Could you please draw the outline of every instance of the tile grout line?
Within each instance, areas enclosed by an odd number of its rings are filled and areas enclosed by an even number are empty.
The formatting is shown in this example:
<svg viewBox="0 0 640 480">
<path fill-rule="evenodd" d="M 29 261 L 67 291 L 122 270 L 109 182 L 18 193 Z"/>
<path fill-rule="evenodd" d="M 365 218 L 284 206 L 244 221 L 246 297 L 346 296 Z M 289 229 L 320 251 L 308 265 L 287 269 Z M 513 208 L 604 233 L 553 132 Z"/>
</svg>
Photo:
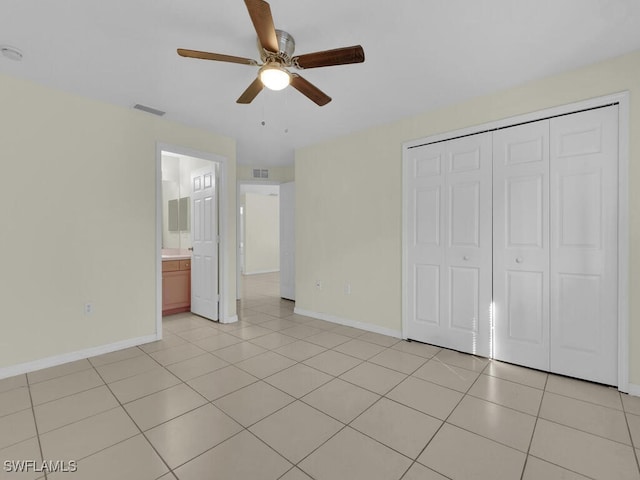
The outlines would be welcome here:
<svg viewBox="0 0 640 480">
<path fill-rule="evenodd" d="M 612 407 L 598 403 L 587 400 L 583 398 L 579 398 L 561 393 L 560 393 L 545 389 L 544 391 L 554 395 L 560 396 L 566 398 L 598 407 L 606 408 L 607 409 L 618 412 L 625 413 L 624 408 L 620 409 Z M 566 377 L 569 378 L 571 377 Z"/>
<path fill-rule="evenodd" d="M 370 359 L 378 355 L 384 351 L 383 349 L 381 352 L 377 353 L 369 358 L 365 359 L 358 358 L 359 361 L 360 359 L 360 363 L 354 366 L 346 371 L 341 373 L 340 375 L 342 375 L 348 371 L 353 369 L 360 365 L 361 365 L 365 362 L 371 363 L 373 365 L 377 365 L 372 362 L 369 362 Z M 401 381 L 403 381 L 414 373 L 420 368 L 429 361 L 433 359 L 434 356 L 430 357 L 432 358 L 428 358 L 412 371 L 411 373 L 407 374 L 403 372 L 399 372 L 405 375 L 405 378 Z M 329 380 L 329 382 L 324 383 L 315 389 L 311 391 L 306 393 L 306 394 L 299 398 L 296 398 L 296 400 L 300 400 L 303 403 L 307 405 L 309 405 L 303 400 L 302 399 L 303 397 L 320 388 L 324 385 L 325 385 L 331 381 L 336 378 L 339 378 L 339 376 L 331 375 L 334 378 L 331 380 Z M 302 362 L 304 362 L 312 358 L 325 352 L 329 350 L 333 350 L 334 349 L 332 348 L 331 348 L 312 356 L 307 358 L 303 360 L 297 361 L 297 365 L 298 364 L 302 363 L 304 364 L 302 365 L 307 365 Z M 385 396 L 386 394 L 382 396 L 381 396 L 371 405 L 366 409 L 364 410 L 366 411 L 374 405 L 379 402 L 381 398 L 388 398 Z M 385 348 L 385 350 L 390 348 L 394 345 L 390 345 L 388 346 L 384 346 Z M 355 418 L 354 418 L 347 424 L 344 425 L 346 426 L 348 425 L 355 420 Z M 390 391 L 394 389 L 397 385 L 395 385 L 388 390 Z M 307 338 L 308 337 L 304 337 L 301 339 L 296 339 L 299 340 L 306 341 L 305 338 Z M 337 432 L 336 433 L 334 436 L 344 429 L 344 427 Z M 364 413 L 364 411 L 360 413 L 361 414 L 355 417 L 357 418 Z M 326 415 L 326 413 L 321 411 L 322 410 L 317 410 L 324 414 Z M 378 365 L 384 368 L 389 368 L 381 365 L 380 365 Z M 272 413 L 266 417 L 264 418 L 267 418 L 275 412 Z M 379 443 L 377 440 L 373 439 L 371 439 Z M 314 452 L 310 452 L 307 456 L 311 454 Z M 274 375 L 279 372 L 275 372 L 275 373 L 271 375 Z M 343 343 L 346 343 L 350 340 L 348 340 Z M 378 395 L 380 395 L 376 392 L 373 392 Z M 460 399 L 464 398 L 465 393 L 464 395 L 463 393 L 463 397 Z M 310 405 L 309 406 L 313 408 L 316 408 Z M 390 369 L 390 370 L 397 371 L 397 370 Z M 344 355 L 344 351 L 339 353 L 343 353 Z M 266 380 L 262 379 L 260 380 L 264 381 Z M 268 351 L 274 351 L 272 350 L 268 349 L 270 350 Z M 320 448 L 320 446 L 316 447 L 319 448 Z M 357 386 L 361 388 L 363 387 Z M 290 405 L 291 403 L 287 404 Z M 323 444 L 326 443 L 325 441 Z M 384 444 L 381 443 L 383 446 Z M 409 469 L 411 466 L 410 464 Z M 334 351 L 338 351 L 336 350 L 334 350 Z M 279 408 L 278 412 L 280 410 Z M 342 423 L 341 420 L 340 423 Z M 329 441 L 329 440 L 330 439 L 326 440 Z M 285 370 L 287 369 L 282 369 Z M 325 373 L 327 372 L 322 372 Z M 479 379 L 479 374 L 478 377 Z M 264 377 L 267 378 L 269 377 Z M 477 382 L 477 377 L 476 380 Z M 283 392 L 286 393 L 288 392 Z M 284 408 L 286 407 L 281 407 Z M 330 414 L 329 416 L 331 417 Z M 263 419 L 259 420 L 260 421 Z M 259 422 L 254 422 L 257 423 Z M 365 339 L 364 341 L 366 341 Z M 277 351 L 276 353 L 278 353 Z M 424 358 L 423 356 L 422 358 Z M 312 366 L 311 368 L 313 368 Z M 268 383 L 267 381 L 266 383 Z M 401 383 L 400 381 L 399 383 Z M 423 413 L 422 411 L 421 413 Z M 337 418 L 336 420 L 338 420 Z M 356 431 L 358 431 L 357 429 Z M 361 431 L 360 433 L 362 433 Z M 333 438 L 332 436 L 331 438 Z M 371 438 L 370 436 L 369 438 Z M 387 448 L 389 448 L 388 446 Z M 398 453 L 400 453 L 399 451 Z M 306 458 L 305 456 L 304 458 Z M 474 382 L 475 384 L 475 381 Z M 468 389 L 467 390 L 468 392 Z M 454 408 L 455 410 L 455 407 Z M 435 434 L 434 435 L 435 437 Z M 368 438 L 368 435 L 367 436 Z M 314 450 L 315 452 L 315 449 Z M 403 475 L 404 477 L 404 474 Z"/>
<path fill-rule="evenodd" d="M 522 470 L 520 480 L 523 480 L 527 465 L 530 454 L 530 452 L 534 437 L 536 432 L 538 421 L 540 417 L 540 413 L 542 409 L 542 405 L 544 401 L 544 396 L 546 392 L 546 388 L 549 378 L 548 374 L 545 379 L 544 387 L 542 395 L 540 399 L 540 403 L 538 406 L 538 410 L 536 415 L 534 424 L 529 441 L 529 444 L 526 453 L 525 459 Z"/>
<path fill-rule="evenodd" d="M 419 462 L 418 462 L 418 458 L 424 453 L 434 439 L 442 429 L 445 424 L 447 424 L 447 421 L 463 400 L 466 396 L 466 393 L 463 393 L 461 398 L 451 410 L 447 416 L 436 430 L 424 447 L 420 451 L 413 462 L 411 466 L 415 463 L 420 463 L 422 465 L 448 478 L 445 474 Z M 470 386 L 468 390 L 477 382 L 480 377 L 480 374 Z"/>
<path fill-rule="evenodd" d="M 624 403 L 622 400 L 622 394 L 619 392 L 621 402 L 623 406 L 623 413 L 629 436 L 631 441 L 631 445 L 639 472 L 640 472 L 640 463 L 638 457 L 638 451 L 636 448 L 635 443 L 629 423 L 629 419 L 628 414 L 630 414 L 624 408 Z"/>
<path fill-rule="evenodd" d="M 175 476 L 172 469 L 164 458 L 149 439 L 145 433 L 128 411 L 121 402 L 120 400 L 111 389 L 111 388 L 107 382 L 105 384 L 111 393 L 118 403 L 119 406 L 124 412 L 139 431 L 139 432 L 164 464 L 167 468 L 170 473 Z M 135 437 L 135 436 L 123 440 L 100 451 L 106 450 L 106 449 Z M 203 405 L 190 410 L 174 418 L 178 418 L 178 417 L 195 410 Z M 100 374 L 96 369 L 96 371 L 104 383 L 104 380 Z M 159 425 L 166 423 L 167 422 L 161 422 L 163 423 L 154 426 L 149 429 L 154 428 Z M 90 455 L 98 453 L 99 452 L 95 452 Z M 162 364 L 161 367 L 166 369 Z M 194 392 L 199 395 L 199 392 Z M 203 398 L 208 401 L 204 396 Z M 172 419 L 166 421 L 174 420 Z"/>
<path fill-rule="evenodd" d="M 235 390 L 213 400 L 210 400 L 206 397 L 205 397 L 179 377 L 176 376 L 180 381 L 188 386 L 204 398 L 208 402 L 206 403 L 211 405 L 240 426 L 241 428 L 239 431 L 225 439 L 220 442 L 197 455 L 191 458 L 185 462 L 175 467 L 175 469 L 172 469 L 169 467 L 171 473 L 176 477 L 175 470 L 203 455 L 217 447 L 223 443 L 235 437 L 241 433 L 246 431 L 268 447 L 268 448 L 272 450 L 284 459 L 289 463 L 291 463 L 285 457 L 263 441 L 249 430 L 249 428 L 243 425 L 223 410 L 215 405 L 214 402 L 228 395 L 230 395 L 242 389 L 255 384 L 263 380 L 258 378 L 256 381 Z M 175 419 L 189 412 L 186 412 L 163 423 L 167 423 L 167 422 Z M 228 366 L 235 366 L 235 362 L 227 362 L 230 364 L 221 368 L 225 368 Z M 162 459 L 164 463 L 168 465 L 162 456 L 156 450 L 156 452 Z M 145 437 L 155 450 L 155 448 L 148 439 L 145 434 Z M 284 408 L 294 402 L 291 402 L 281 408 Z M 173 374 L 167 368 L 163 366 L 163 368 Z M 219 368 L 209 373 L 213 373 L 215 371 L 220 370 Z M 190 340 L 186 340 L 187 342 L 192 343 Z M 158 425 L 151 427 L 154 428 L 158 426 Z M 207 375 L 206 373 L 201 376 Z M 252 356 L 247 358 L 253 358 Z M 293 398 L 295 402 L 295 397 L 293 397 Z M 203 407 L 201 406 L 195 409 Z M 257 421 L 253 424 L 258 423 Z M 212 353 L 211 351 L 207 353 Z M 215 358 L 220 358 L 219 356 Z M 194 378 L 199 378 L 198 376 Z M 190 410 L 192 411 L 196 409 Z"/>
<path fill-rule="evenodd" d="M 143 436 L 148 443 L 162 461 L 167 467 L 170 473 L 173 475 L 173 470 L 168 464 L 152 443 L 150 441 L 145 433 L 135 420 L 131 416 L 120 400 L 115 394 L 112 390 L 109 384 L 104 379 L 100 373 L 97 369 L 97 367 L 91 364 L 96 373 L 100 378 L 104 385 L 115 399 L 119 405 L 106 411 L 117 409 L 118 407 L 122 409 Z M 148 429 L 148 430 L 152 430 L 151 429 L 169 422 L 191 412 L 196 410 L 209 403 L 211 403 L 208 399 L 194 389 L 180 378 L 176 376 L 180 382 L 172 387 L 168 387 L 133 400 L 126 403 L 131 403 L 140 399 L 145 398 L 149 396 L 159 392 L 168 390 L 168 389 L 178 385 L 181 383 L 184 384 L 205 400 L 204 404 L 194 408 L 179 415 L 163 422 Z M 107 449 L 124 442 L 133 438 L 138 435 L 133 435 L 135 436 L 129 437 L 104 448 L 99 450 L 79 459 L 80 460 L 84 459 L 101 452 Z M 140 349 L 143 353 L 148 356 L 158 364 L 162 368 L 169 373 L 173 375 L 166 367 L 161 364 L 147 353 Z M 146 370 L 130 377 L 126 377 L 122 379 L 115 380 L 112 383 L 122 380 L 128 379 L 140 374 L 148 373 L 151 370 Z M 105 412 L 100 412 L 80 420 L 64 425 L 65 426 L 93 417 L 100 414 Z M 120 360 L 106 364 L 107 365 L 117 363 L 121 361 L 125 361 L 130 360 L 137 357 L 131 357 L 131 358 Z M 91 389 L 102 387 L 102 385 L 98 386 Z M 139 346 L 135 347 L 139 349 Z M 81 391 L 76 393 L 82 393 Z M 65 396 L 60 398 L 66 398 Z M 71 396 L 76 394 L 72 394 Z"/>
<path fill-rule="evenodd" d="M 527 453 L 510 445 L 504 443 L 495 439 L 479 433 L 464 427 L 448 422 L 449 418 L 455 411 L 462 402 L 468 397 L 477 399 L 512 411 L 525 416 L 538 418 L 537 417 L 528 413 L 485 399 L 481 397 L 477 397 L 469 393 L 470 390 L 478 379 L 484 374 L 484 370 L 489 367 L 489 362 L 479 374 L 475 381 L 469 387 L 466 392 L 462 392 L 455 390 L 449 388 L 432 382 L 415 377 L 419 379 L 442 387 L 447 388 L 463 395 L 461 399 L 458 403 L 443 422 L 443 423 L 447 423 L 452 426 L 495 443 L 527 455 Z M 414 410 L 421 412 L 412 407 L 402 404 L 402 403 L 392 399 L 389 399 Z M 533 430 L 532 433 L 533 436 Z"/>
<path fill-rule="evenodd" d="M 552 373 L 548 373 L 544 388 L 543 393 L 536 417 L 536 420 L 530 441 L 529 447 L 525 463 L 525 470 L 529 457 L 532 457 L 555 466 L 559 468 L 576 474 L 592 480 L 596 480 L 589 475 L 572 470 L 565 466 L 554 463 L 547 459 L 536 456 L 531 453 L 531 448 L 539 420 L 541 419 L 547 422 L 557 425 L 589 435 L 591 435 L 625 446 L 629 447 L 630 445 L 590 432 L 546 418 L 540 416 L 542 409 L 542 405 L 544 401 L 544 395 L 547 393 L 564 397 L 572 400 L 579 401 L 593 405 L 611 409 L 609 410 L 619 411 L 619 410 L 599 404 L 572 397 L 547 390 L 549 379 Z M 522 474 L 524 477 L 524 468 Z"/>
<path fill-rule="evenodd" d="M 247 433 L 251 435 L 255 438 L 260 442 L 265 445 L 271 450 L 284 459 L 288 463 L 293 465 L 291 461 L 290 461 L 279 452 L 270 445 L 261 439 L 251 431 L 249 429 L 250 426 L 252 426 L 277 412 L 285 408 L 289 405 L 293 403 L 298 399 L 288 394 L 287 395 L 291 396 L 294 400 L 288 403 L 276 411 L 255 422 L 249 426 L 246 427 L 232 417 L 226 412 L 220 408 L 213 403 L 218 400 L 234 393 L 242 389 L 255 384 L 264 380 L 257 377 L 256 381 L 244 386 L 237 389 L 224 395 L 213 400 L 209 400 L 208 398 L 204 397 L 207 401 L 207 402 L 220 411 L 229 418 L 239 425 L 242 428 L 238 432 L 225 439 L 217 444 L 211 447 L 192 458 L 191 458 L 182 464 L 178 465 L 174 470 L 170 469 L 171 473 L 175 475 L 175 470 L 203 455 L 217 447 L 223 443 L 230 440 L 235 437 L 241 433 L 246 431 Z M 229 366 L 235 366 L 235 362 L 229 362 Z M 246 359 L 252 358 L 257 355 L 251 356 Z M 185 383 L 181 378 L 180 380 L 184 383 Z M 270 349 L 266 351 L 271 351 Z M 244 359 L 240 361 L 247 360 Z M 196 393 L 200 393 L 196 391 Z M 227 347 L 222 347 L 225 348 Z M 213 352 L 208 352 L 211 353 Z M 222 367 L 225 368 L 227 367 Z M 240 367 L 235 367 L 238 368 Z M 208 372 L 211 373 L 213 372 Z M 273 387 L 276 388 L 278 387 Z M 287 392 L 282 392 L 285 393 Z M 179 417 L 174 417 L 177 418 Z"/>
<path fill-rule="evenodd" d="M 60 398 L 68 398 L 68 397 L 104 386 L 108 388 L 110 392 L 118 403 L 118 405 L 112 408 L 94 414 L 89 416 L 66 424 L 44 433 L 45 434 L 58 430 L 62 428 L 66 427 L 97 416 L 116 409 L 121 408 L 128 414 L 122 406 L 117 398 L 109 388 L 106 382 L 101 385 L 66 396 Z M 128 440 L 135 437 L 137 435 L 133 435 L 106 447 L 102 448 L 83 457 L 75 459 L 78 463 L 83 460 L 89 457 Z M 105 382 L 97 371 L 96 369 L 96 374 L 100 377 L 101 381 Z M 95 368 L 92 364 L 92 367 L 95 371 Z M 133 422 L 136 427 L 138 426 Z"/>
<path fill-rule="evenodd" d="M 166 462 L 162 457 L 156 449 L 156 452 L 167 466 L 169 467 L 171 473 L 175 476 L 175 470 L 203 455 L 208 452 L 212 450 L 223 443 L 233 438 L 241 433 L 245 431 L 247 432 L 269 448 L 271 450 L 281 457 L 286 461 L 291 464 L 289 460 L 271 446 L 265 442 L 252 432 L 249 429 L 250 426 L 252 426 L 279 411 L 285 408 L 293 403 L 298 399 L 294 397 L 283 391 L 283 393 L 286 393 L 294 399 L 293 401 L 288 403 L 276 411 L 255 422 L 248 427 L 246 427 L 232 417 L 226 412 L 220 408 L 215 405 L 214 402 L 228 395 L 230 395 L 242 389 L 255 384 L 264 380 L 256 377 L 256 381 L 244 386 L 237 389 L 222 396 L 212 400 L 210 400 L 203 395 L 198 392 L 194 388 L 187 384 L 187 385 L 197 393 L 202 396 L 207 400 L 208 404 L 212 405 L 213 407 L 217 409 L 241 427 L 241 430 L 213 446 L 201 453 L 181 464 L 175 467 L 175 469 L 171 469 Z M 234 364 L 238 362 L 227 362 L 230 364 L 226 366 L 233 366 L 243 371 L 244 371 Z M 179 416 L 167 421 L 162 423 L 166 423 L 177 418 L 189 412 L 185 412 Z M 186 384 L 185 381 L 178 377 L 182 383 Z M 259 354 L 252 356 L 247 358 L 247 359 L 255 357 Z M 150 444 L 151 443 L 145 435 L 145 437 Z M 192 343 L 191 341 L 185 339 L 187 342 Z M 171 372 L 163 366 L 167 371 Z M 214 352 L 207 352 L 212 354 Z M 201 376 L 207 375 L 206 373 Z M 266 351 L 271 351 L 270 349 Z M 213 373 L 212 371 L 208 373 Z M 199 378 L 198 376 L 194 378 Z M 152 444 L 153 449 L 155 449 Z M 247 360 L 243 359 L 242 361 Z M 249 375 L 252 375 L 247 372 Z M 221 359 L 225 361 L 227 360 Z M 221 369 L 217 369 L 216 371 Z M 151 428 L 155 428 L 155 426 Z M 227 368 L 226 367 L 221 368 Z M 248 340 L 243 340 L 246 341 Z M 227 347 L 222 347 L 225 348 Z M 264 353 L 266 352 L 261 352 Z M 219 358 L 221 357 L 216 357 Z M 276 388 L 278 387 L 273 387 Z M 199 408 L 201 407 L 196 407 Z M 143 433 L 144 436 L 144 432 Z"/>
<path fill-rule="evenodd" d="M 345 423 L 342 421 L 319 409 L 314 406 L 309 404 L 303 400 L 303 396 L 304 397 L 323 387 L 325 385 L 336 379 L 339 379 L 339 376 L 335 376 L 314 368 L 314 367 L 304 364 L 303 362 L 320 355 L 332 349 L 330 348 L 322 347 L 326 349 L 305 359 L 299 361 L 285 356 L 286 357 L 297 362 L 295 364 L 283 369 L 268 376 L 260 379 L 259 380 L 288 395 L 292 397 L 294 400 L 281 407 L 268 415 L 258 420 L 252 424 L 245 428 L 250 433 L 260 440 L 290 463 L 292 462 L 274 449 L 274 448 L 267 444 L 254 433 L 250 430 L 250 426 L 251 427 L 273 415 L 291 405 L 297 401 L 299 401 L 302 403 L 324 415 L 327 415 L 328 417 L 333 419 L 342 425 L 342 427 L 326 440 L 319 445 L 306 455 L 298 462 L 294 464 L 292 468 L 298 468 L 306 474 L 307 473 L 298 466 L 305 459 L 338 434 L 348 426 L 355 418 L 350 421 L 349 423 Z M 265 379 L 275 375 L 283 371 L 293 367 L 299 364 L 301 364 L 308 367 L 330 376 L 333 378 L 311 390 L 300 397 L 296 397 L 274 385 L 271 384 L 265 380 Z M 356 431 L 366 436 L 371 439 L 377 443 L 379 443 L 385 447 L 390 449 L 406 458 L 410 458 L 400 452 L 398 452 L 392 448 L 365 434 L 354 429 Z M 360 360 L 360 363 L 341 373 L 340 376 L 347 372 L 354 369 L 359 366 L 369 361 L 346 354 L 347 355 Z M 367 410 L 377 403 L 383 396 L 375 392 L 371 392 L 380 396 L 373 404 L 368 407 L 365 411 Z M 297 341 L 305 341 L 303 337 L 303 339 L 297 339 Z M 394 385 L 389 391 L 393 389 L 398 385 Z M 357 387 L 362 388 L 364 387 L 353 384 Z M 230 395 L 236 392 L 232 392 L 224 396 Z M 387 349 L 392 347 L 391 346 L 383 348 Z M 402 381 L 409 377 L 407 375 Z M 351 340 L 348 340 L 343 343 L 346 343 Z M 272 351 L 276 353 L 275 350 L 267 350 Z M 258 355 L 253 356 L 249 358 L 253 358 Z M 310 341 L 306 343 L 311 343 Z M 342 353 L 341 351 L 337 353 Z M 412 466 L 410 464 L 409 468 Z M 376 354 L 372 356 L 376 356 Z M 348 381 L 342 380 L 346 382 Z M 364 389 L 368 391 L 370 390 Z"/>
<path fill-rule="evenodd" d="M 43 452 L 43 450 L 39 431 L 38 424 L 35 412 L 35 407 L 33 401 L 31 390 L 31 385 L 29 379 L 28 374 L 25 374 L 25 379 L 27 383 L 27 390 L 28 390 L 31 407 L 31 411 L 33 418 L 34 425 L 38 446 L 40 453 L 41 459 L 44 463 L 45 458 Z M 44 472 L 44 477 L 37 477 L 39 478 L 43 478 L 47 480 L 48 476 L 47 471 Z"/>
<path fill-rule="evenodd" d="M 376 364 L 369 361 L 373 358 L 387 350 L 392 350 L 397 351 L 400 353 L 409 353 L 391 348 L 401 341 L 401 340 L 391 345 L 387 346 L 381 345 L 371 342 L 367 342 L 366 340 L 361 340 L 381 347 L 384 349 L 379 352 L 366 359 L 359 358 L 343 352 L 338 351 L 333 348 L 328 348 L 324 347 L 325 350 L 303 360 L 297 362 L 296 364 L 302 364 L 309 367 L 316 369 L 303 363 L 308 360 L 324 353 L 331 350 L 351 357 L 360 361 L 361 362 L 357 364 L 343 372 L 338 376 L 328 374 L 334 378 L 322 384 L 298 398 L 294 397 L 294 401 L 289 403 L 261 419 L 255 422 L 247 428 L 247 429 L 265 419 L 271 416 L 290 405 L 296 401 L 299 401 L 315 410 L 324 415 L 326 415 L 342 424 L 343 426 L 342 428 L 324 442 L 323 442 L 317 447 L 300 460 L 301 461 L 294 465 L 299 468 L 299 463 L 309 456 L 323 445 L 334 437 L 348 426 L 353 429 L 357 432 L 383 446 L 408 459 L 412 462 L 409 466 L 407 472 L 415 462 L 415 460 L 389 446 L 378 440 L 361 431 L 351 427 L 351 423 L 371 408 L 376 404 L 383 398 L 403 406 L 419 413 L 435 419 L 441 422 L 441 420 L 424 413 L 409 406 L 403 404 L 387 397 L 386 396 L 389 392 L 395 388 L 401 383 L 403 382 L 425 364 L 432 360 L 439 352 L 437 352 L 429 358 L 424 357 L 415 355 L 424 360 L 420 365 L 415 368 L 412 372 L 408 374 L 404 372 L 398 371 L 385 366 Z M 303 398 L 308 395 L 321 388 L 335 379 L 339 379 L 346 382 L 370 392 L 380 397 L 375 401 L 368 407 L 364 411 L 359 414 L 353 419 L 347 423 L 345 423 L 341 420 L 336 418 L 312 405 L 307 403 Z M 370 363 L 371 365 L 378 366 L 382 368 L 386 368 L 392 371 L 403 374 L 405 377 L 399 382 L 393 386 L 384 394 L 380 394 L 367 389 L 359 385 L 353 383 L 339 377 L 349 371 L 354 369 L 363 364 L 364 363 Z M 275 372 L 275 373 L 264 378 L 260 380 L 277 389 L 288 395 L 290 395 L 289 393 L 267 382 L 264 380 L 270 376 L 275 375 L 280 372 Z M 350 337 L 352 338 L 342 343 L 346 343 L 351 340 L 358 338 L 359 337 Z M 301 339 L 296 339 L 299 341 L 307 341 L 304 339 L 308 337 L 304 337 Z M 290 367 L 280 370 L 283 371 L 296 365 L 295 364 Z M 403 477 L 406 473 L 406 470 L 402 475 Z M 329 332 L 331 330 L 323 330 Z M 274 351 L 276 354 L 275 350 L 268 350 L 270 351 Z M 456 393 L 462 393 L 461 391 Z M 231 393 L 227 394 L 230 395 Z M 463 397 L 464 399 L 464 392 Z M 325 372 L 319 371 L 325 373 Z"/>
</svg>

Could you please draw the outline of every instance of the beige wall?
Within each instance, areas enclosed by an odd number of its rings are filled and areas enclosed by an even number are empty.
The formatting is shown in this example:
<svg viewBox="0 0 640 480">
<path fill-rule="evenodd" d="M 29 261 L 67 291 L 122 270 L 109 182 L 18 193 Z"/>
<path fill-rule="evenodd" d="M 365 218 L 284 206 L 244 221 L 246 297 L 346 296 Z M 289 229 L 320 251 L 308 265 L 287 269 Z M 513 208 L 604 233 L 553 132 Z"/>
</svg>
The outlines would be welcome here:
<svg viewBox="0 0 640 480">
<path fill-rule="evenodd" d="M 156 142 L 218 154 L 228 159 L 228 203 L 227 282 L 230 288 L 226 295 L 231 315 L 235 314 L 235 202 L 236 195 L 235 140 L 181 125 L 134 110 L 105 104 L 42 87 L 32 83 L 0 75 L 0 153 L 2 160 L 0 179 L 0 237 L 2 256 L 0 275 L 0 369 L 45 358 L 153 334 L 156 326 Z M 94 312 L 88 316 L 84 314 L 84 302 L 93 302 Z"/>
<path fill-rule="evenodd" d="M 245 214 L 244 212 L 245 230 L 245 274 L 261 273 L 279 271 L 280 267 L 279 234 L 279 197 L 248 192 L 244 197 Z"/>
<path fill-rule="evenodd" d="M 417 116 L 392 124 L 332 140 L 297 151 L 295 163 L 296 191 L 296 307 L 361 322 L 396 331 L 401 331 L 402 142 L 625 90 L 630 90 L 630 156 L 629 160 L 630 206 L 630 382 L 640 385 L 640 297 L 632 294 L 640 289 L 640 189 L 634 187 L 640 184 L 640 122 L 640 51 L 574 71 L 531 82 L 518 87 Z M 351 282 L 352 295 L 344 294 L 344 282 Z M 315 287 L 316 279 L 322 281 L 322 289 Z"/>
</svg>

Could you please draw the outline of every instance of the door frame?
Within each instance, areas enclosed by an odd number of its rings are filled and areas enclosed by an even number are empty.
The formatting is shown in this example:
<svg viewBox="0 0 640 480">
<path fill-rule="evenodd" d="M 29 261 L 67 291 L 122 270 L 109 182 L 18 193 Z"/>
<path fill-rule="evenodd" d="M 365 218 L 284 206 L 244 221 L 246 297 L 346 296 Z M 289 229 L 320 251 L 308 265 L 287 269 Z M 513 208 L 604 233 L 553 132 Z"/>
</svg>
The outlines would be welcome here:
<svg viewBox="0 0 640 480">
<path fill-rule="evenodd" d="M 278 186 L 283 182 L 271 180 L 237 180 L 236 185 L 236 213 L 235 211 L 236 219 L 236 300 L 242 300 L 242 276 L 240 260 L 240 242 L 241 218 L 240 213 L 241 185 L 263 185 Z"/>
<path fill-rule="evenodd" d="M 527 123 L 618 103 L 618 271 L 618 390 L 629 394 L 629 271 L 629 203 L 628 199 L 629 143 L 629 91 L 623 91 L 612 94 L 510 117 L 478 125 L 404 142 L 402 146 L 402 309 L 402 337 L 406 340 L 408 329 L 408 299 L 409 269 L 407 252 L 410 239 L 408 233 L 409 222 L 408 213 L 408 173 L 409 149 L 423 145 L 449 140 L 459 137 L 505 128 L 520 124 Z M 633 385 L 631 393 L 640 395 L 640 386 Z"/>
<path fill-rule="evenodd" d="M 158 339 L 162 339 L 162 268 L 161 261 L 163 219 L 162 214 L 162 152 L 193 157 L 215 162 L 219 165 L 219 188 L 217 193 L 218 199 L 218 234 L 220 238 L 218 249 L 218 285 L 219 305 L 219 323 L 230 323 L 236 321 L 238 317 L 230 315 L 226 297 L 227 292 L 229 292 L 228 269 L 226 254 L 228 239 L 228 225 L 227 221 L 228 211 L 228 158 L 213 153 L 200 151 L 186 147 L 176 145 L 156 142 L 156 243 L 155 247 L 156 263 L 156 332 Z"/>
</svg>

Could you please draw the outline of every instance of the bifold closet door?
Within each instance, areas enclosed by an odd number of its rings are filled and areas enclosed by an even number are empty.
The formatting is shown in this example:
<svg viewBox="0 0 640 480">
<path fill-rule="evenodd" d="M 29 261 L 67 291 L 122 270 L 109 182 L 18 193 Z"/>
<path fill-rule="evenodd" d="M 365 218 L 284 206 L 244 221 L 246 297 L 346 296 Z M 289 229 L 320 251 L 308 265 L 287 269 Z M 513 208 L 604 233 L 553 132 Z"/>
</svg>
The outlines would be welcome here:
<svg viewBox="0 0 640 480">
<path fill-rule="evenodd" d="M 618 106 L 611 106 L 555 118 L 550 121 L 551 169 L 550 181 L 551 210 L 551 371 L 607 384 L 617 385 L 618 335 L 618 234 Z"/>
<path fill-rule="evenodd" d="M 406 263 L 409 273 L 407 277 L 407 337 L 413 339 L 483 356 L 490 356 L 491 259 L 492 173 L 491 134 L 486 133 L 413 148 L 409 152 L 409 159 L 405 166 L 405 185 L 408 190 L 406 201 L 408 242 Z"/>
<path fill-rule="evenodd" d="M 494 172 L 493 222 L 494 358 L 543 370 L 549 370 L 549 191 L 549 120 L 507 128 L 494 132 L 493 140 Z"/>
<path fill-rule="evenodd" d="M 617 386 L 618 334 L 617 315 L 618 277 L 618 106 L 610 106 L 500 130 L 494 133 L 494 215 L 493 220 L 494 358 L 508 362 Z"/>
</svg>

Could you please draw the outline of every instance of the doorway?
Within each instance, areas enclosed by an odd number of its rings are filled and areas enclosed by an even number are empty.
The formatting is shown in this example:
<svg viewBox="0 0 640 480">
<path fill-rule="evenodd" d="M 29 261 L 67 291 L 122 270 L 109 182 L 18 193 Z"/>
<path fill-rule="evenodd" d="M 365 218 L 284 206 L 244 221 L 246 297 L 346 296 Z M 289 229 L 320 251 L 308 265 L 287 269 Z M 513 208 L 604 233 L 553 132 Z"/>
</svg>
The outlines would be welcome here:
<svg viewBox="0 0 640 480">
<path fill-rule="evenodd" d="M 238 196 L 238 299 L 259 298 L 263 296 L 273 296 L 279 294 L 280 284 L 280 184 L 267 184 L 245 183 L 239 183 Z"/>
<path fill-rule="evenodd" d="M 157 270 L 156 280 L 157 302 L 157 334 L 161 336 L 163 307 L 166 312 L 168 307 L 189 311 L 223 323 L 236 320 L 229 315 L 225 295 L 227 291 L 227 269 L 224 257 L 227 233 L 225 212 L 227 207 L 226 195 L 226 158 L 217 155 L 176 146 L 158 144 L 156 151 L 156 248 Z M 170 277 L 171 289 L 170 298 L 172 303 L 163 305 L 163 275 Z M 170 295 L 166 291 L 164 297 Z"/>
</svg>

